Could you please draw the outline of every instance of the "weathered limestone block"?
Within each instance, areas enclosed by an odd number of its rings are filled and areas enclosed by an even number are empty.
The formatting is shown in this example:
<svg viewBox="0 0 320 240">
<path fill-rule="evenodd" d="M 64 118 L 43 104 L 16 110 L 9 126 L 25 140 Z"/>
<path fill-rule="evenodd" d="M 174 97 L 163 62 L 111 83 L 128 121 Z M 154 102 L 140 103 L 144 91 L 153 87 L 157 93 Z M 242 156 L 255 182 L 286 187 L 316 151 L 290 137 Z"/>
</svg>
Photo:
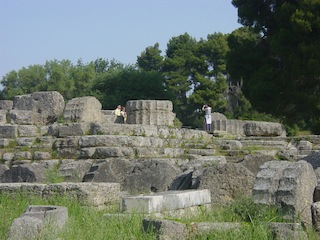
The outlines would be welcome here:
<svg viewBox="0 0 320 240">
<path fill-rule="evenodd" d="M 33 159 L 36 160 L 47 160 L 51 159 L 51 154 L 48 152 L 35 151 L 34 154 Z"/>
<path fill-rule="evenodd" d="M 168 239 L 173 240 L 182 240 L 187 239 L 187 228 L 185 224 L 176 222 L 175 221 L 167 220 L 143 219 L 142 221 L 143 231 L 148 232 L 153 232 L 156 236 L 157 239 L 164 240 Z"/>
<path fill-rule="evenodd" d="M 218 112 L 214 112 L 211 114 L 213 129 L 217 131 L 226 131 L 227 129 L 227 120 L 226 116 Z"/>
<path fill-rule="evenodd" d="M 35 125 L 47 125 L 51 123 L 54 123 L 63 112 L 65 105 L 63 96 L 59 92 L 53 91 L 49 91 L 47 92 L 35 92 L 31 94 L 25 95 L 16 96 L 13 101 L 13 109 L 18 110 L 27 110 L 32 111 L 32 119 Z"/>
<path fill-rule="evenodd" d="M 241 227 L 241 223 L 237 222 L 201 222 L 197 223 L 192 223 L 190 227 L 192 229 L 192 233 L 195 233 L 199 235 L 212 232 L 216 232 L 235 231 L 240 231 Z"/>
<path fill-rule="evenodd" d="M 237 150 L 242 148 L 242 143 L 240 141 L 234 140 L 216 140 L 216 141 L 223 150 Z"/>
<path fill-rule="evenodd" d="M 276 136 L 286 136 L 286 134 L 284 126 L 282 124 L 273 122 L 265 122 L 251 121 L 246 123 L 245 123 L 243 127 L 244 129 L 244 134 L 247 136 L 269 136 L 267 137 Z"/>
<path fill-rule="evenodd" d="M 17 151 L 19 152 L 15 152 L 14 160 L 31 160 L 32 158 L 32 153 L 28 151 Z"/>
<path fill-rule="evenodd" d="M 126 102 L 126 109 L 128 117 L 127 118 L 127 123 L 132 124 L 155 125 L 164 125 L 169 126 L 173 125 L 173 121 L 175 117 L 174 113 L 172 112 L 173 108 L 173 105 L 171 101 L 161 100 L 134 100 Z"/>
<path fill-rule="evenodd" d="M 244 166 L 254 174 L 255 177 L 260 170 L 260 166 L 264 164 L 266 162 L 275 160 L 274 157 L 268 155 L 260 154 L 251 154 L 244 156 L 244 159 L 240 163 Z"/>
<path fill-rule="evenodd" d="M 8 122 L 11 124 L 26 125 L 30 125 L 34 123 L 33 115 L 32 111 L 28 110 L 10 110 L 7 114 Z"/>
<path fill-rule="evenodd" d="M 0 124 L 6 124 L 7 122 L 7 111 L 3 110 L 0 110 Z"/>
<path fill-rule="evenodd" d="M 8 240 L 13 240 L 22 239 L 27 240 L 38 239 L 41 234 L 41 229 L 45 228 L 44 227 L 44 223 L 41 219 L 29 216 L 21 216 L 21 217 L 14 219 L 14 220 L 10 228 L 9 236 Z"/>
<path fill-rule="evenodd" d="M 59 164 L 59 160 L 42 160 L 44 161 L 29 163 L 23 163 L 19 165 L 14 165 L 0 176 L 0 182 L 4 183 L 25 182 L 45 182 L 49 181 L 47 179 L 46 172 Z"/>
<path fill-rule="evenodd" d="M 101 102 L 100 104 L 99 100 L 94 97 L 90 96 L 74 98 L 67 103 L 65 109 L 63 113 L 65 121 L 70 122 L 79 122 L 92 123 L 97 122 L 102 123 L 103 121 L 103 116 L 101 111 L 102 107 Z"/>
<path fill-rule="evenodd" d="M 40 129 L 40 135 L 43 136 L 58 136 L 59 134 L 59 125 L 57 124 L 51 124 L 53 125 L 41 126 Z"/>
<path fill-rule="evenodd" d="M 311 208 L 312 212 L 312 217 L 314 225 L 313 225 L 315 230 L 319 232 L 320 230 L 320 202 L 316 202 L 314 203 L 313 203 Z"/>
<path fill-rule="evenodd" d="M 70 197 L 79 201 L 83 204 L 96 207 L 104 207 L 107 205 L 118 205 L 120 200 L 120 187 L 119 183 L 97 183 L 93 182 L 87 183 L 68 183 L 64 183 L 52 184 L 28 183 L 4 183 L 0 184 L 0 194 L 13 194 L 24 193 L 28 195 L 41 197 L 46 198 L 53 197 L 57 195 L 62 196 Z"/>
<path fill-rule="evenodd" d="M 60 125 L 58 129 L 59 135 L 59 137 L 74 136 L 79 136 L 88 134 L 90 127 L 87 123 L 67 123 L 69 124 Z"/>
<path fill-rule="evenodd" d="M 270 222 L 268 224 L 272 234 L 272 239 L 283 240 L 297 240 L 308 239 L 308 235 L 307 234 L 300 223 L 294 223 L 274 222 Z"/>
<path fill-rule="evenodd" d="M 256 180 L 253 189 L 253 198 L 255 203 L 273 205 L 283 208 L 282 209 L 285 213 L 286 218 L 293 221 L 299 220 L 305 224 L 311 226 L 312 222 L 311 211 L 311 205 L 313 202 L 313 196 L 317 183 L 316 175 L 311 165 L 305 161 L 294 162 L 282 161 L 270 161 L 262 165 L 256 177 Z"/>
<path fill-rule="evenodd" d="M 90 169 L 94 161 L 95 160 L 80 160 L 80 161 L 68 159 L 61 161 L 61 162 L 59 170 L 60 173 L 63 177 L 65 182 L 82 182 L 84 177 L 86 174 Z"/>
<path fill-rule="evenodd" d="M 24 137 L 22 138 L 18 138 L 16 139 L 18 147 L 19 146 L 26 146 L 30 147 L 32 146 L 35 139 L 36 138 Z"/>
<path fill-rule="evenodd" d="M 234 199 L 234 198 L 240 195 L 247 196 L 251 196 L 252 189 L 254 182 L 254 175 L 246 168 L 240 164 L 228 163 L 226 164 L 220 164 L 215 166 L 211 166 L 205 169 L 203 173 L 200 177 L 200 182 L 199 189 L 209 189 L 211 194 L 211 199 L 212 203 L 217 205 L 231 203 Z"/>
<path fill-rule="evenodd" d="M 19 137 L 32 137 L 39 136 L 39 128 L 37 126 L 33 125 L 19 125 L 18 128 L 18 133 Z"/>
<path fill-rule="evenodd" d="M 5 147 L 9 145 L 10 143 L 11 142 L 16 140 L 12 139 L 0 138 L 0 147 Z M 1 124 L 0 126 L 0 133 L 1 131 Z"/>
<path fill-rule="evenodd" d="M 60 230 L 64 227 L 68 220 L 68 210 L 66 207 L 58 206 L 51 206 L 43 205 L 45 206 L 37 205 L 30 205 L 23 214 L 21 214 L 19 218 L 16 218 L 11 226 L 9 235 L 9 239 L 15 240 L 16 239 L 24 239 L 26 240 L 46 238 L 46 236 L 54 237 L 58 230 Z M 46 229 L 44 228 L 50 224 L 50 229 Z"/>
<path fill-rule="evenodd" d="M 13 101 L 9 100 L 0 100 L 0 110 L 4 110 L 7 111 L 12 109 L 13 107 Z"/>
</svg>

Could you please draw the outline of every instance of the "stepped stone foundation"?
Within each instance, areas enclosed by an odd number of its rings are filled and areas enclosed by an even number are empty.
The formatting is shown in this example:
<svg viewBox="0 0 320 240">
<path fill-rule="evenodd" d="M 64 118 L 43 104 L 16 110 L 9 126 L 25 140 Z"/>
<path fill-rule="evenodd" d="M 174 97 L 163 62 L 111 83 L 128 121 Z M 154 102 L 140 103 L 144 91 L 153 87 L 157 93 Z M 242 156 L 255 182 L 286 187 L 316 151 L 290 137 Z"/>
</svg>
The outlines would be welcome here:
<svg viewBox="0 0 320 240">
<path fill-rule="evenodd" d="M 133 100 L 126 103 L 126 109 L 128 117 L 127 118 L 127 123 L 132 124 L 155 125 L 164 125 L 169 126 L 173 125 L 173 121 L 176 115 L 172 112 L 173 108 L 173 105 L 171 101 L 163 100 Z"/>
</svg>

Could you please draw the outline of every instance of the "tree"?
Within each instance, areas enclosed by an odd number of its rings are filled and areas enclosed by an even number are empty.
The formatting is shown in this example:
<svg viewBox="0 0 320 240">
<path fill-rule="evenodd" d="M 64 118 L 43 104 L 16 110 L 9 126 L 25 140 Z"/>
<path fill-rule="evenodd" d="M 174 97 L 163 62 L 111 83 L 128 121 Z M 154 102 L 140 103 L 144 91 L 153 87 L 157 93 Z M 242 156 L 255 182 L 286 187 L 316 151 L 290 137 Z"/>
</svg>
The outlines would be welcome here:
<svg viewBox="0 0 320 240">
<path fill-rule="evenodd" d="M 124 105 L 128 100 L 149 99 L 157 99 L 159 100 L 168 98 L 167 93 L 164 86 L 163 77 L 161 73 L 154 71 L 145 71 L 140 69 L 136 69 L 134 66 L 128 65 L 130 66 L 118 66 L 110 68 L 107 72 L 98 75 L 93 86 L 93 91 L 102 104 L 104 109 L 111 109 L 115 108 L 118 104 Z"/>
<path fill-rule="evenodd" d="M 186 33 L 184 34 L 170 39 L 168 45 L 167 43 L 166 57 L 164 61 L 163 72 L 165 75 L 166 85 L 168 90 L 171 94 L 174 106 L 174 110 L 181 121 L 186 124 L 191 124 L 192 119 L 191 119 L 194 114 L 194 110 L 188 106 L 188 94 L 192 89 L 192 81 L 191 76 L 194 69 L 194 62 L 198 60 L 195 54 L 196 49 L 197 41 L 188 34 Z"/>
<path fill-rule="evenodd" d="M 5 75 L 2 79 L 1 83 L 3 86 L 2 94 L 2 98 L 7 99 L 11 99 L 17 95 L 28 94 L 37 91 L 45 91 L 47 86 L 46 76 L 46 72 L 43 66 L 39 65 L 32 65 L 27 68 L 23 68 L 17 71 L 12 71 Z"/>
<path fill-rule="evenodd" d="M 261 1 L 245 0 L 233 0 L 232 2 L 238 9 L 239 21 L 246 26 L 253 27 L 256 31 L 263 34 L 260 39 L 249 53 L 258 52 L 249 64 L 254 62 L 255 68 L 245 73 L 236 73 L 243 78 L 244 88 L 246 95 L 250 100 L 256 109 L 263 110 L 278 116 L 283 116 L 283 120 L 291 124 L 301 121 L 310 122 L 316 125 L 320 120 L 320 83 L 319 79 L 320 73 L 320 24 L 319 20 L 320 4 L 318 0 L 313 1 L 301 0 L 292 1 L 278 0 Z"/>
<path fill-rule="evenodd" d="M 145 49 L 137 59 L 137 63 L 140 68 L 146 71 L 152 71 L 150 70 L 159 71 L 162 69 L 163 63 L 163 56 L 161 56 L 161 50 L 159 50 L 159 43 L 156 43 L 154 46 L 150 46 Z"/>
</svg>

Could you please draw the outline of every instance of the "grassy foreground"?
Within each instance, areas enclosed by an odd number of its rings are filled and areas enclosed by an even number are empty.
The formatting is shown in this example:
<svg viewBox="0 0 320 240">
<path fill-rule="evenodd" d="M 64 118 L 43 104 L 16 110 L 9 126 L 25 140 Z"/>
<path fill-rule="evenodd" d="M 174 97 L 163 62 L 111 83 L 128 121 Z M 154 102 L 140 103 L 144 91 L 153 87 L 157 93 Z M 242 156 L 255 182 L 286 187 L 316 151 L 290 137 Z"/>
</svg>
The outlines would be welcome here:
<svg viewBox="0 0 320 240">
<path fill-rule="evenodd" d="M 0 239 L 7 240 L 10 227 L 14 219 L 20 216 L 26 209 L 30 205 L 54 205 L 67 207 L 69 218 L 67 227 L 63 231 L 54 234 L 50 228 L 41 236 L 41 240 L 48 239 L 78 240 L 123 239 L 157 239 L 152 233 L 146 233 L 142 231 L 142 219 L 144 218 L 142 214 L 133 214 L 126 218 L 117 217 L 110 219 L 103 216 L 103 214 L 110 213 L 119 213 L 119 210 L 114 208 L 99 210 L 83 206 L 76 201 L 61 197 L 49 199 L 43 199 L 18 195 L 14 197 L 4 195 L 0 195 L 0 214 L 1 218 L 0 225 Z M 251 199 L 239 199 L 228 207 L 209 210 L 204 210 L 196 217 L 181 219 L 172 219 L 189 225 L 193 222 L 244 222 L 240 231 L 232 231 L 198 235 L 194 235 L 189 239 L 218 239 L 257 240 L 262 239 L 266 240 L 273 239 L 267 227 L 267 222 L 273 221 L 278 222 L 283 221 L 276 209 L 264 206 L 258 206 L 252 203 Z M 312 232 L 309 239 L 319 239 L 316 234 Z"/>
</svg>

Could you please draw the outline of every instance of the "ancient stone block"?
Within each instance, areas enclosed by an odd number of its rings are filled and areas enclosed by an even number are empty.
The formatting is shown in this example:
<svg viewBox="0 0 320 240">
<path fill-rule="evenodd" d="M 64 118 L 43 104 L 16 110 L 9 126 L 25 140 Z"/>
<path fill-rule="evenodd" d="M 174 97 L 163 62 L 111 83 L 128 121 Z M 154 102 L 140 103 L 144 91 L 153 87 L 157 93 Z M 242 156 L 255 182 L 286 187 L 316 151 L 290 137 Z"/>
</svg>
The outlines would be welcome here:
<svg viewBox="0 0 320 240">
<path fill-rule="evenodd" d="M 7 111 L 12 109 L 13 107 L 13 101 L 9 100 L 0 100 L 0 110 L 4 110 Z"/>
<path fill-rule="evenodd" d="M 18 128 L 18 133 L 19 137 L 30 137 L 39 136 L 39 130 L 37 126 L 33 125 L 19 125 Z"/>
<path fill-rule="evenodd" d="M 32 111 L 26 110 L 10 110 L 7 114 L 8 122 L 11 124 L 28 125 L 30 125 L 34 123 Z"/>
<path fill-rule="evenodd" d="M 20 95 L 15 97 L 13 101 L 13 109 L 18 110 L 27 110 L 32 111 L 32 119 L 34 124 L 41 125 L 47 125 L 51 123 L 54 123 L 63 112 L 65 104 L 63 96 L 59 92 L 53 91 L 49 91 L 45 92 L 35 92 L 31 94 L 25 95 Z"/>
<path fill-rule="evenodd" d="M 187 228 L 185 224 L 176 222 L 175 221 L 167 220 L 143 219 L 142 222 L 143 229 L 146 233 L 150 231 L 155 233 L 157 237 L 155 238 L 166 240 L 164 239 L 177 240 L 181 240 L 186 239 L 187 232 Z"/>
<path fill-rule="evenodd" d="M 308 239 L 308 235 L 307 234 L 300 223 L 291 223 L 275 222 L 271 222 L 268 224 L 272 234 L 272 239 L 287 240 L 297 240 Z"/>
<path fill-rule="evenodd" d="M 63 114 L 64 116 L 65 121 L 70 122 L 81 122 L 90 123 L 99 122 L 99 123 L 103 122 L 103 116 L 101 111 L 102 107 L 101 103 L 95 97 L 87 96 L 85 97 L 73 98 L 67 103 Z"/>
<path fill-rule="evenodd" d="M 200 182 L 199 189 L 209 189 L 211 193 L 211 199 L 212 203 L 217 205 L 231 203 L 234 199 L 234 198 L 240 195 L 247 196 L 251 196 L 252 187 L 254 183 L 254 175 L 246 168 L 240 164 L 236 164 L 229 163 L 225 164 L 220 164 L 215 166 L 211 166 L 206 168 L 203 173 L 200 177 Z"/>
<path fill-rule="evenodd" d="M 164 125 L 169 126 L 173 125 L 173 121 L 175 117 L 172 111 L 173 109 L 173 105 L 171 101 L 161 100 L 133 100 L 126 103 L 126 109 L 128 117 L 127 118 L 127 123 L 132 124 L 155 125 Z"/>
<path fill-rule="evenodd" d="M 18 135 L 18 126 L 16 125 L 0 125 L 0 138 L 16 138 Z"/>
<path fill-rule="evenodd" d="M 244 134 L 247 136 L 266 136 L 270 137 L 275 136 L 286 136 L 286 133 L 283 125 L 279 123 L 269 122 L 265 122 L 251 121 L 246 123 L 245 123 L 243 127 L 244 129 Z"/>
<path fill-rule="evenodd" d="M 7 116 L 7 111 L 1 110 L 0 111 L 0 124 L 6 124 L 7 122 L 7 118 L 6 120 Z"/>
<path fill-rule="evenodd" d="M 67 123 L 69 124 L 61 125 L 60 125 L 58 129 L 59 135 L 59 137 L 74 136 L 78 136 L 85 135 L 88 133 L 89 129 L 89 127 L 87 123 Z"/>
<path fill-rule="evenodd" d="M 257 174 L 253 189 L 253 194 L 254 202 L 262 204 L 275 205 L 281 208 L 285 213 L 285 217 L 290 220 L 294 221 L 298 220 L 309 226 L 312 224 L 311 209 L 311 205 L 313 202 L 313 196 L 317 183 L 316 175 L 311 165 L 305 161 L 294 162 L 282 161 L 271 161 L 264 164 L 259 168 L 261 169 Z"/>
</svg>

